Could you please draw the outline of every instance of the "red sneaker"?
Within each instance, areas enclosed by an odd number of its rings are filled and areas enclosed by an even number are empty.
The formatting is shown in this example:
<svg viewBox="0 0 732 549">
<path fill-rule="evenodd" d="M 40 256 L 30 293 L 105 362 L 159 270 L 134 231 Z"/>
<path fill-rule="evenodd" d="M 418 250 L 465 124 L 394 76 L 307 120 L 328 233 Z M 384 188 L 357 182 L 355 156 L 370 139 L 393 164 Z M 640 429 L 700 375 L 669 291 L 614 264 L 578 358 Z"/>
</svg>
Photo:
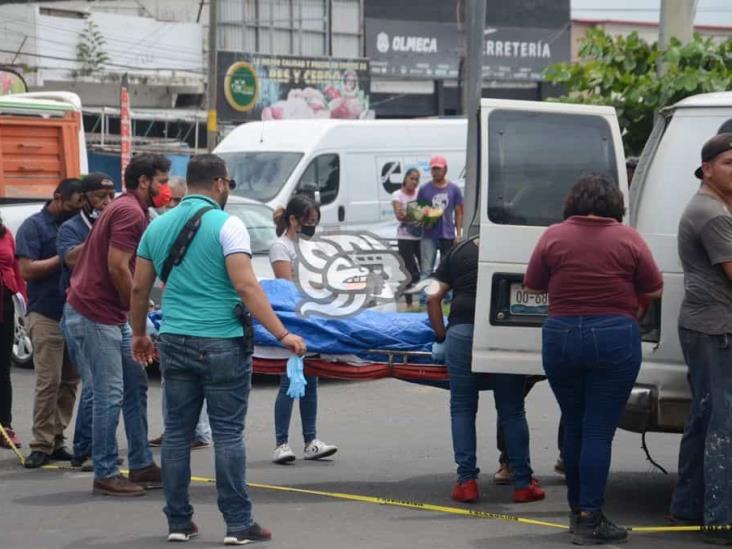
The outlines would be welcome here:
<svg viewBox="0 0 732 549">
<path fill-rule="evenodd" d="M 459 502 L 468 503 L 478 502 L 479 496 L 479 488 L 476 480 L 472 479 L 461 483 L 456 484 L 452 492 L 452 499 Z"/>
<path fill-rule="evenodd" d="M 12 442 L 17 448 L 21 448 L 21 442 L 14 430 L 9 426 L 3 426 L 6 433 Z M 7 442 L 4 437 L 0 435 L 0 447 L 5 448 L 10 448 L 10 446 Z"/>
<path fill-rule="evenodd" d="M 514 490 L 514 502 L 519 503 L 525 503 L 543 500 L 545 497 L 545 492 L 541 487 L 536 479 L 532 479 L 531 483 L 528 487 Z"/>
</svg>

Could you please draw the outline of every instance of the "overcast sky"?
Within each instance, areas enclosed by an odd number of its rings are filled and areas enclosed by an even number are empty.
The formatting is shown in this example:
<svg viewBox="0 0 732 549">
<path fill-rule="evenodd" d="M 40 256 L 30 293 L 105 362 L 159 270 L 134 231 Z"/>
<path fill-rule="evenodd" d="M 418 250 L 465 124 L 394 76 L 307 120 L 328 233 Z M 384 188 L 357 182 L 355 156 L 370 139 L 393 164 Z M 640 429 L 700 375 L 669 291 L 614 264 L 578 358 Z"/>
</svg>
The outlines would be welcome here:
<svg viewBox="0 0 732 549">
<path fill-rule="evenodd" d="M 635 21 L 658 22 L 661 0 L 607 0 L 571 0 L 571 18 L 576 19 L 607 19 L 629 21 Z M 732 0 L 698 0 L 695 24 L 700 25 L 732 26 Z"/>
</svg>

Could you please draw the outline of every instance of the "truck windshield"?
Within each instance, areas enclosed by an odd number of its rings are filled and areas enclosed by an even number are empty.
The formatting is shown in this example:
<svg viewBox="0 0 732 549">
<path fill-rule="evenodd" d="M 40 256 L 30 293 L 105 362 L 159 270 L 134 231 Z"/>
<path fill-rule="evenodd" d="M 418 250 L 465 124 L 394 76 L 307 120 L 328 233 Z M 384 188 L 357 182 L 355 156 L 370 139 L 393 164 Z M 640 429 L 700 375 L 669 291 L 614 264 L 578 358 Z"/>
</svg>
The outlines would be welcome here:
<svg viewBox="0 0 732 549">
<path fill-rule="evenodd" d="M 264 204 L 248 203 L 241 203 L 231 199 L 226 207 L 226 211 L 242 220 L 247 229 L 250 239 L 251 250 L 253 254 L 267 254 L 277 237 L 273 220 L 273 210 Z"/>
<path fill-rule="evenodd" d="M 266 202 L 274 198 L 284 185 L 302 157 L 303 153 L 293 152 L 251 152 L 228 152 L 219 154 L 226 162 L 230 177 L 234 178 L 238 185 L 233 194 L 262 202 Z"/>
<path fill-rule="evenodd" d="M 610 126 L 601 116 L 496 110 L 490 113 L 488 123 L 488 214 L 492 222 L 500 224 L 546 226 L 563 220 L 563 203 L 568 191 L 580 176 L 587 172 L 603 173 L 618 181 L 617 164 Z"/>
</svg>

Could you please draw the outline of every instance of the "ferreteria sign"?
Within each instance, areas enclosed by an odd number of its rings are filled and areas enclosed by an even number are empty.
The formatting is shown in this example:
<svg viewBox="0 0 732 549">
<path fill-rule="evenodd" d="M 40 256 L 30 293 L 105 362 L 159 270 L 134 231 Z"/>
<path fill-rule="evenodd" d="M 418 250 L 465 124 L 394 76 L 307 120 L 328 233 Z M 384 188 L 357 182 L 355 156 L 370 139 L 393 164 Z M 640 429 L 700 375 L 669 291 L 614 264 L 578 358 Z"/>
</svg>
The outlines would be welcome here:
<svg viewBox="0 0 732 549">
<path fill-rule="evenodd" d="M 371 60 L 371 74 L 402 78 L 429 79 L 458 79 L 460 58 L 465 48 L 464 0 L 368 0 L 364 5 L 364 19 L 366 55 Z M 486 4 L 486 18 L 484 28 L 484 60 L 483 75 L 485 79 L 516 81 L 541 81 L 548 65 L 570 60 L 570 0 L 484 0 Z"/>
<path fill-rule="evenodd" d="M 369 110 L 370 74 L 368 59 L 360 59 L 303 57 L 220 51 L 216 54 L 219 88 L 217 103 L 218 116 L 221 121 L 233 123 L 251 120 L 264 120 L 306 118 L 331 118 L 354 119 L 367 117 Z"/>
</svg>

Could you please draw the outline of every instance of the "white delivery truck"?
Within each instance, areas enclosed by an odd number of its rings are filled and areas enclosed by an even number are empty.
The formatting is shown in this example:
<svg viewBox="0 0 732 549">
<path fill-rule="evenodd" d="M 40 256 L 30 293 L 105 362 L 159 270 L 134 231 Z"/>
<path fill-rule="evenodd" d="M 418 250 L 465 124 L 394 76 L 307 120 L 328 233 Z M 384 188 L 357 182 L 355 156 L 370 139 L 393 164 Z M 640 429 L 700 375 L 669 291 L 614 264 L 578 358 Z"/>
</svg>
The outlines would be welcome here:
<svg viewBox="0 0 732 549">
<path fill-rule="evenodd" d="M 457 119 L 385 120 L 297 120 L 252 122 L 237 126 L 213 151 L 225 159 L 231 175 L 239 184 L 236 194 L 265 203 L 271 207 L 285 206 L 291 195 L 300 191 L 313 192 L 321 202 L 321 227 L 325 229 L 369 230 L 385 238 L 395 238 L 396 224 L 391 203 L 391 193 L 400 187 L 405 171 L 410 167 L 419 167 L 422 184 L 430 179 L 429 158 L 436 153 L 445 156 L 448 162 L 448 179 L 459 180 L 464 173 L 467 129 L 467 120 Z"/>
<path fill-rule="evenodd" d="M 480 116 L 480 163 L 479 182 L 480 258 L 477 300 L 481 305 L 476 316 L 473 355 L 473 371 L 542 374 L 540 328 L 547 311 L 547 296 L 527 293 L 520 285 L 533 247 L 546 226 L 562 221 L 562 204 L 567 191 L 583 171 L 604 172 L 617 180 L 624 195 L 629 196 L 621 137 L 614 109 L 607 107 L 514 101 L 482 100 Z M 635 227 L 647 241 L 664 276 L 664 294 L 642 321 L 643 363 L 620 427 L 637 432 L 655 431 L 682 432 L 691 397 L 676 326 L 683 293 L 683 273 L 677 252 L 676 236 L 679 217 L 699 184 L 692 171 L 700 164 L 700 148 L 709 137 L 732 128 L 732 92 L 692 96 L 660 112 L 633 179 L 626 222 Z"/>
</svg>

